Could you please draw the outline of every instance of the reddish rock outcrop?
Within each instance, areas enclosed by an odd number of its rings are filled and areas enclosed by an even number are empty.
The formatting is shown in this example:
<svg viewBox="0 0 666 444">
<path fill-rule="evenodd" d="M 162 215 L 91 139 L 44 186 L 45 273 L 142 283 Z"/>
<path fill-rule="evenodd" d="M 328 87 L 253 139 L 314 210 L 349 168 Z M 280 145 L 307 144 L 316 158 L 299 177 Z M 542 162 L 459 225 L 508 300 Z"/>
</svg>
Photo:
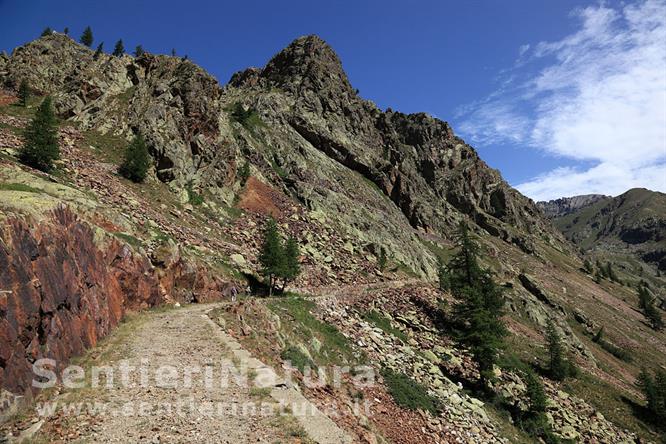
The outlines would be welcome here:
<svg viewBox="0 0 666 444">
<path fill-rule="evenodd" d="M 0 229 L 0 387 L 18 394 L 29 393 L 32 379 L 32 362 L 43 357 L 53 358 L 61 366 L 66 365 L 69 358 L 80 354 L 110 332 L 119 322 L 126 310 L 138 310 L 156 305 L 170 298 L 179 299 L 178 295 L 197 300 L 210 300 L 221 297 L 224 285 L 221 279 L 209 276 L 206 270 L 179 258 L 175 263 L 156 268 L 147 257 L 134 251 L 127 245 L 113 238 L 100 243 L 95 237 L 93 228 L 66 207 L 57 208 L 46 220 L 34 225 L 22 219 L 10 219 Z"/>
</svg>

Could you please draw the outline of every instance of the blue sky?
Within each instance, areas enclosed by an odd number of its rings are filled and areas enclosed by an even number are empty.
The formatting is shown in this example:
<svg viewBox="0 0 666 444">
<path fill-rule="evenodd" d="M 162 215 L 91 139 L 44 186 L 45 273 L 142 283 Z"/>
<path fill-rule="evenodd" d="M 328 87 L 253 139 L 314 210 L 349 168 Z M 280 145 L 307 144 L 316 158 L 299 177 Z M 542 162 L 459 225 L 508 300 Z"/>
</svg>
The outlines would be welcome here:
<svg viewBox="0 0 666 444">
<path fill-rule="evenodd" d="M 234 2 L 212 1 L 86 1 L 0 0 L 0 48 L 8 51 L 36 37 L 46 25 L 61 31 L 66 25 L 76 38 L 87 24 L 93 27 L 96 42 L 104 41 L 107 52 L 120 37 L 129 49 L 140 43 L 147 51 L 186 54 L 225 84 L 233 72 L 249 66 L 263 66 L 270 57 L 299 35 L 316 33 L 331 44 L 340 57 L 353 85 L 382 108 L 390 107 L 405 112 L 425 111 L 451 123 L 455 131 L 473 145 L 491 166 L 500 170 L 508 181 L 532 198 L 543 199 L 592 192 L 616 195 L 635 185 L 666 192 L 666 0 L 602 3 L 578 0 L 365 1 L 258 1 Z"/>
</svg>

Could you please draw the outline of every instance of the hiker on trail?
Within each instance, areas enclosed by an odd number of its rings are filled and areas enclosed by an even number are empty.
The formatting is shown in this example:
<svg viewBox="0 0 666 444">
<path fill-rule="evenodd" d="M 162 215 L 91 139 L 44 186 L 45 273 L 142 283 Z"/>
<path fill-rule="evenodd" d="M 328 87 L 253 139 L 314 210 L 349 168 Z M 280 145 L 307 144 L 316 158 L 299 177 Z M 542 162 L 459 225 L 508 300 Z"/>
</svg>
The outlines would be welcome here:
<svg viewBox="0 0 666 444">
<path fill-rule="evenodd" d="M 231 287 L 231 299 L 232 303 L 235 303 L 237 298 L 237 295 L 238 291 L 235 285 Z"/>
</svg>

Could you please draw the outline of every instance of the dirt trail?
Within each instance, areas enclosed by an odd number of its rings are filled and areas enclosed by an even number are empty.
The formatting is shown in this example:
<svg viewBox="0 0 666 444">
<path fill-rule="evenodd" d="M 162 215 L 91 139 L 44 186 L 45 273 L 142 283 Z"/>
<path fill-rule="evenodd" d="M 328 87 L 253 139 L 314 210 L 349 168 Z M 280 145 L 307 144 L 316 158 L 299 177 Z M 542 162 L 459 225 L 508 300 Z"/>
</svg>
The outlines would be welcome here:
<svg viewBox="0 0 666 444">
<path fill-rule="evenodd" d="M 77 401 L 105 403 L 105 413 L 101 415 L 84 415 L 66 421 L 87 424 L 83 429 L 77 426 L 76 439 L 65 439 L 76 442 L 172 442 L 192 443 L 321 442 L 315 435 L 312 440 L 292 415 L 280 415 L 275 410 L 262 415 L 262 406 L 278 404 L 271 397 L 271 390 L 262 390 L 234 379 L 238 362 L 238 344 L 225 345 L 225 334 L 207 318 L 206 312 L 217 305 L 194 305 L 166 311 L 143 314 L 146 318 L 113 352 L 121 359 L 103 360 L 96 365 L 111 365 L 115 369 L 113 387 L 101 389 L 71 390 L 58 398 L 61 402 L 72 399 L 73 394 Z M 177 381 L 176 387 L 159 387 L 156 370 L 160 367 L 164 369 L 173 367 L 177 376 L 166 378 L 162 382 Z M 130 367 L 142 368 L 143 372 L 131 371 L 123 382 L 119 369 L 122 361 Z M 185 377 L 188 369 L 202 369 L 200 374 L 193 371 L 191 384 L 186 384 Z M 227 388 L 220 384 L 221 375 L 232 371 Z M 149 375 L 149 383 L 141 387 L 141 373 Z M 53 426 L 48 427 L 49 419 L 42 431 L 53 430 Z M 241 410 L 244 405 L 250 407 L 250 413 Z M 146 414 L 137 414 L 144 405 Z M 213 378 L 206 378 L 207 372 L 212 372 Z M 257 362 L 243 350 L 247 358 Z M 129 379 L 133 387 L 126 384 Z M 254 378 L 250 371 L 249 380 Z"/>
</svg>

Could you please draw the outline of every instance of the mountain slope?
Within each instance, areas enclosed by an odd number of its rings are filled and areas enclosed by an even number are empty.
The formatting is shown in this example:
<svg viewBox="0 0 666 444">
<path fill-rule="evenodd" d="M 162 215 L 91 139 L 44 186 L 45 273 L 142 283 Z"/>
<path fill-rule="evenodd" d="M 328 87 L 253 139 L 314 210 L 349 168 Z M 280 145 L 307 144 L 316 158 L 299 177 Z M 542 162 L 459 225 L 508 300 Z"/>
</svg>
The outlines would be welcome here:
<svg viewBox="0 0 666 444">
<path fill-rule="evenodd" d="M 224 314 L 246 347 L 257 347 L 280 367 L 282 353 L 294 349 L 325 363 L 348 355 L 367 356 L 371 365 L 401 372 L 421 384 L 446 407 L 441 417 L 429 419 L 391 404 L 387 411 L 421 424 L 405 442 L 391 415 L 377 417 L 371 433 L 406 443 L 438 437 L 445 443 L 451 431 L 472 441 L 514 440 L 521 435 L 511 422 L 461 389 L 454 381 L 467 386 L 477 373 L 466 351 L 454 343 L 444 320 L 454 300 L 434 286 L 438 262 L 451 256 L 453 231 L 459 220 L 467 220 L 482 247 L 482 259 L 506 290 L 510 345 L 503 356 L 532 364 L 545 358 L 542 333 L 549 318 L 556 323 L 567 349 L 585 371 L 585 377 L 569 386 L 547 383 L 552 420 L 559 436 L 594 441 L 633 442 L 636 431 L 651 438 L 649 428 L 635 418 L 622 397 L 640 401 L 634 383 L 638 365 L 621 361 L 591 340 L 602 325 L 609 341 L 641 357 L 641 365 L 657 366 L 666 356 L 664 336 L 645 327 L 633 290 L 612 282 L 597 283 L 584 273 L 578 252 L 531 201 L 512 188 L 442 121 L 426 115 L 383 111 L 356 94 L 335 52 L 317 36 L 300 37 L 262 67 L 236 73 L 225 87 L 189 60 L 159 55 L 93 57 L 93 52 L 61 34 L 51 34 L 16 49 L 10 57 L 0 56 L 0 82 L 10 90 L 0 92 L 0 186 L 0 221 L 39 220 L 51 207 L 30 205 L 30 201 L 65 205 L 101 236 L 111 235 L 129 246 L 156 277 L 153 287 L 167 301 L 196 302 L 221 296 L 231 283 L 241 288 L 256 285 L 260 270 L 257 258 L 263 225 L 268 215 L 275 217 L 283 234 L 295 237 L 301 246 L 303 273 L 288 290 L 315 297 L 305 302 L 286 297 L 282 305 L 258 299 Z M 42 94 L 52 94 L 61 119 L 62 158 L 54 174 L 44 175 L 16 163 L 21 131 L 41 97 L 35 97 L 28 108 L 15 107 L 15 87 L 25 78 Z M 10 295 L 11 324 L 26 346 L 2 356 L 1 364 L 20 362 L 23 369 L 38 356 L 52 354 L 51 348 L 35 346 L 58 330 L 39 329 L 50 317 L 34 303 L 21 312 Z M 114 174 L 125 145 L 137 131 L 145 136 L 154 162 L 146 184 L 132 184 Z M 524 384 L 514 368 L 504 362 L 495 390 L 518 406 L 525 406 Z M 338 423 L 361 441 L 368 429 L 359 418 L 341 418 Z M 309 394 L 324 406 L 349 401 L 336 391 L 322 390 Z M 19 273 L 11 273 L 2 285 L 24 286 Z M 385 399 L 386 391 L 368 393 L 368 399 Z M 69 274 L 53 274 L 66 289 Z M 28 223 L 19 235 L 35 238 Z M 56 307 L 55 311 L 77 310 L 78 305 Z M 250 168 L 250 178 L 240 177 L 244 164 Z M 198 267 L 220 278 L 211 282 Z M 129 300 L 141 291 L 127 286 Z M 320 346 L 333 334 L 332 349 Z M 70 195 L 92 196 L 93 204 Z M 371 323 L 380 313 L 383 329 Z M 301 302 L 309 309 L 288 311 Z M 18 248 L 16 254 L 29 258 L 31 253 Z M 68 348 L 62 359 L 79 352 Z M 25 186 L 35 191 L 26 198 Z M 377 262 L 384 255 L 386 268 Z"/>
<path fill-rule="evenodd" d="M 425 234 L 445 237 L 463 214 L 472 218 L 481 228 L 530 253 L 536 253 L 535 238 L 543 238 L 561 248 L 566 248 L 558 232 L 542 219 L 534 204 L 509 186 L 498 173 L 488 167 L 471 147 L 455 136 L 448 124 L 423 114 L 406 115 L 390 111 L 382 112 L 373 104 L 356 96 L 333 49 L 316 36 L 301 37 L 272 59 L 263 70 L 253 69 L 234 75 L 226 88 L 220 88 L 215 80 L 191 62 L 177 58 L 147 54 L 136 59 L 104 56 L 95 61 L 93 52 L 56 33 L 17 49 L 5 65 L 4 83 L 15 84 L 24 77 L 41 92 L 53 94 L 58 113 L 81 124 L 82 128 L 126 135 L 136 129 L 145 136 L 154 158 L 157 178 L 179 189 L 189 185 L 198 191 L 209 190 L 227 201 L 238 166 L 246 160 L 277 172 L 267 179 L 284 187 L 311 210 L 323 209 L 327 214 L 340 216 L 335 225 L 374 249 L 383 248 L 415 272 L 434 277 L 435 259 L 430 253 L 416 250 L 412 230 L 400 228 L 406 224 Z M 253 128 L 239 130 L 228 111 L 239 102 L 257 113 Z M 346 215 L 346 210 L 364 208 L 371 213 L 383 213 L 381 220 L 367 221 L 359 211 Z M 377 189 L 394 204 L 377 199 Z"/>
</svg>

